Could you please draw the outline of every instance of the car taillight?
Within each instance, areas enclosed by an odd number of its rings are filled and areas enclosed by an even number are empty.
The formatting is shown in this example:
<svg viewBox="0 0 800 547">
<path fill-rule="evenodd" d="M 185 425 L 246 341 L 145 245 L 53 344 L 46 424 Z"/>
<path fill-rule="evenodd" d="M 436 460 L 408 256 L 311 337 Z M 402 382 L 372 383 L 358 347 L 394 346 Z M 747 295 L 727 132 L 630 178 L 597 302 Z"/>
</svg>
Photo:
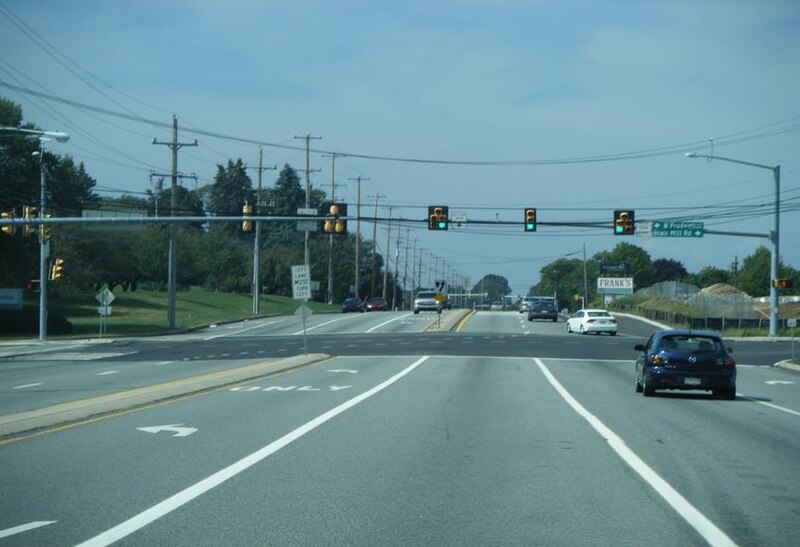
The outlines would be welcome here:
<svg viewBox="0 0 800 547">
<path fill-rule="evenodd" d="M 717 363 L 718 365 L 727 366 L 735 366 L 736 364 L 735 360 L 733 358 L 727 357 L 726 358 L 722 359 L 724 358 L 717 359 Z"/>
<path fill-rule="evenodd" d="M 587 323 L 594 323 L 595 321 L 595 319 L 589 319 L 588 318 Z"/>
<path fill-rule="evenodd" d="M 616 319 L 612 319 L 614 318 L 608 320 L 610 321 L 607 322 L 611 323 L 615 323 L 613 324 L 617 323 Z"/>
</svg>

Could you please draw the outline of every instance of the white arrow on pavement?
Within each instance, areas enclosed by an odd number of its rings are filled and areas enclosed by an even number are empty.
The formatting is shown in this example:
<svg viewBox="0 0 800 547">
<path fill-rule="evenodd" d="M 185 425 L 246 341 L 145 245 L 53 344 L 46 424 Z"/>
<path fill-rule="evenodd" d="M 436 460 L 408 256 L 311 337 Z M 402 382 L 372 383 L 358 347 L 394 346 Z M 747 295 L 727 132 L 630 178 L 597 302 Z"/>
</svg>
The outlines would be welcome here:
<svg viewBox="0 0 800 547">
<path fill-rule="evenodd" d="M 355 374 L 359 371 L 355 370 L 347 369 L 331 369 L 326 371 L 329 371 L 327 372 L 340 373 L 346 373 Z"/>
<path fill-rule="evenodd" d="M 790 381 L 784 381 L 775 380 L 771 381 L 766 381 L 765 383 L 772 385 L 782 384 L 786 385 L 793 384 L 796 382 Z"/>
<path fill-rule="evenodd" d="M 171 424 L 169 425 L 143 427 L 137 428 L 138 430 L 156 434 L 162 431 L 174 432 L 173 437 L 185 437 L 190 435 L 197 431 L 197 428 L 185 427 L 179 427 L 184 424 Z"/>
</svg>

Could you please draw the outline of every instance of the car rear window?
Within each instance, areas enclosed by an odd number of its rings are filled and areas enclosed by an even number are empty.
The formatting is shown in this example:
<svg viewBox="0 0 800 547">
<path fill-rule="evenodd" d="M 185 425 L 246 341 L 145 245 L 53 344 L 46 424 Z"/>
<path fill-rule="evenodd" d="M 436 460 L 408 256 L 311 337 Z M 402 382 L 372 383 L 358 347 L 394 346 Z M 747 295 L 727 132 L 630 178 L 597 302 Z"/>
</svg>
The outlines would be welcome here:
<svg viewBox="0 0 800 547">
<path fill-rule="evenodd" d="M 712 352 L 722 352 L 724 349 L 722 342 L 719 338 L 703 336 L 670 336 L 662 339 L 660 346 L 663 350 L 691 353 Z"/>
<path fill-rule="evenodd" d="M 611 316 L 608 312 L 602 311 L 603 312 L 593 311 L 589 311 L 587 316 L 594 317 L 609 317 Z"/>
</svg>

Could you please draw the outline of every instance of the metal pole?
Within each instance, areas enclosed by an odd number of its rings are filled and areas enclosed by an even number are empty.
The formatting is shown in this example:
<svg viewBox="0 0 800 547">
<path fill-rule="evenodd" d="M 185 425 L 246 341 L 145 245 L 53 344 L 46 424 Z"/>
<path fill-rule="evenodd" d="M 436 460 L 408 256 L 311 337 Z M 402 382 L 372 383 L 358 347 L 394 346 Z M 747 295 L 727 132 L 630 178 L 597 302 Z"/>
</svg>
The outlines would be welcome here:
<svg viewBox="0 0 800 547">
<path fill-rule="evenodd" d="M 255 223 L 255 231 L 253 261 L 252 294 L 252 312 L 255 316 L 260 313 L 260 244 L 261 223 L 258 219 Z M 262 182 L 263 148 L 259 147 L 258 177 L 255 210 L 256 217 L 260 214 L 259 209 L 260 197 Z"/>
<path fill-rule="evenodd" d="M 382 293 L 382 298 L 386 301 L 387 293 L 388 272 L 390 260 L 391 231 L 391 224 L 392 208 L 390 205 L 389 210 L 389 217 L 387 229 L 387 237 L 386 254 L 386 258 L 384 266 L 383 284 Z"/>
<path fill-rule="evenodd" d="M 44 229 L 44 225 L 40 225 L 39 233 L 40 261 L 39 277 L 40 281 L 39 324 L 39 340 L 43 341 L 47 340 L 47 317 L 48 313 L 47 304 L 48 258 L 49 260 L 49 243 L 45 238 Z M 44 162 L 44 141 L 40 137 L 40 218 L 45 218 L 47 201 L 46 186 L 46 168 Z"/>
<path fill-rule="evenodd" d="M 584 309 L 587 305 L 588 299 L 588 288 L 587 269 L 586 250 L 586 246 L 584 242 L 583 247 L 583 266 L 584 288 Z M 557 307 L 557 301 L 556 304 Z"/>
<path fill-rule="evenodd" d="M 357 180 L 357 195 L 356 218 L 356 238 L 355 261 L 355 277 L 354 296 L 358 299 L 360 290 L 359 286 L 360 282 L 360 248 L 361 244 L 360 221 L 361 195 L 361 182 L 362 180 L 366 181 L 371 179 L 360 176 L 353 178 L 352 177 L 348 180 Z"/>
<path fill-rule="evenodd" d="M 773 215 L 774 225 L 773 231 L 770 238 L 772 243 L 771 263 L 770 298 L 770 313 L 769 336 L 773 337 L 777 336 L 779 319 L 778 315 L 779 303 L 778 290 L 773 281 L 779 277 L 779 246 L 780 224 L 779 220 L 780 210 L 780 165 L 773 168 L 775 194 L 774 199 L 774 211 Z"/>
</svg>

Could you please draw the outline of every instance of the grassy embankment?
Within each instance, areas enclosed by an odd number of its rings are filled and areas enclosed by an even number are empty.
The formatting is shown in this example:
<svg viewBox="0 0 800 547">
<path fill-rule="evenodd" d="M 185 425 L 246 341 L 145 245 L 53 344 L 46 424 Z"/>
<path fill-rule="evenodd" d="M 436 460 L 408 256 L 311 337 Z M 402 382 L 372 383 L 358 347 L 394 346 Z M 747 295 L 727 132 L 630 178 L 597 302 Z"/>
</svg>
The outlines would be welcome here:
<svg viewBox="0 0 800 547">
<path fill-rule="evenodd" d="M 108 318 L 106 334 L 110 336 L 152 334 L 165 332 L 167 321 L 167 296 L 165 292 L 154 293 L 150 291 L 127 292 L 117 291 L 112 306 L 112 315 Z M 181 329 L 252 317 L 252 299 L 251 295 L 208 292 L 198 289 L 176 292 L 176 328 Z M 79 300 L 55 301 L 50 304 L 50 310 L 71 322 L 74 330 L 73 335 L 86 336 L 99 335 L 100 318 L 93 294 Z M 261 315 L 290 314 L 297 310 L 300 302 L 290 298 L 278 296 L 262 296 L 260 302 Z M 342 311 L 340 307 L 310 301 L 309 306 L 313 313 L 326 313 Z"/>
</svg>

